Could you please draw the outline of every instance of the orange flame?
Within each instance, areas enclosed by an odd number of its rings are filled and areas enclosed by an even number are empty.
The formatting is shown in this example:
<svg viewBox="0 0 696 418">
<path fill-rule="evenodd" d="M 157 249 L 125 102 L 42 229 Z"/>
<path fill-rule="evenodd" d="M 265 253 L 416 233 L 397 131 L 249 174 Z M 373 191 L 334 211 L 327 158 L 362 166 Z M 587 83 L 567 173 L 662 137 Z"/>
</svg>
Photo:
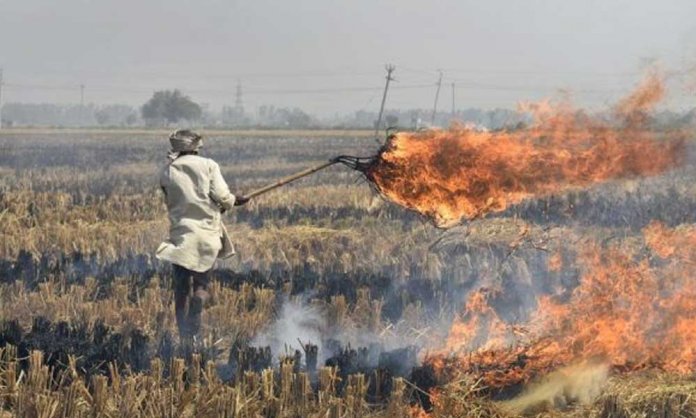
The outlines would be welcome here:
<svg viewBox="0 0 696 418">
<path fill-rule="evenodd" d="M 606 122 L 565 105 L 552 109 L 547 106 L 534 106 L 536 123 L 529 128 L 511 131 L 481 132 L 454 126 L 448 130 L 433 130 L 416 133 L 399 133 L 392 136 L 366 174 L 380 192 L 393 201 L 432 218 L 438 226 L 449 226 L 463 219 L 470 219 L 501 210 L 526 198 L 554 193 L 571 187 L 584 186 L 611 179 L 659 174 L 678 165 L 682 159 L 683 142 L 679 135 L 664 135 L 649 131 L 644 127 L 648 113 L 664 94 L 663 84 L 657 75 L 652 74 L 630 95 L 621 101 L 614 110 L 615 122 Z"/>
<path fill-rule="evenodd" d="M 654 368 L 683 374 L 696 373 L 696 224 L 670 229 L 659 223 L 653 223 L 643 230 L 644 241 L 654 255 L 638 257 L 639 251 L 615 248 L 602 251 L 593 247 L 586 249 L 580 260 L 584 270 L 579 285 L 573 290 L 569 300 L 562 302 L 550 296 L 542 296 L 537 301 L 537 308 L 525 327 L 529 333 L 514 333 L 516 340 L 500 340 L 504 326 L 489 303 L 467 304 L 464 316 L 454 321 L 446 346 L 441 353 L 430 356 L 427 361 L 439 370 L 450 368 L 481 374 L 489 387 L 500 387 L 528 381 L 532 377 L 578 360 L 598 359 L 607 362 L 617 370 L 631 370 Z M 490 339 L 482 341 L 480 336 L 490 332 Z M 455 357 L 446 357 L 453 352 L 461 354 Z M 472 299 L 483 300 L 475 292 Z M 659 263 L 652 262 L 656 256 L 662 259 Z M 476 347 L 471 346 L 472 341 L 478 342 Z"/>
</svg>

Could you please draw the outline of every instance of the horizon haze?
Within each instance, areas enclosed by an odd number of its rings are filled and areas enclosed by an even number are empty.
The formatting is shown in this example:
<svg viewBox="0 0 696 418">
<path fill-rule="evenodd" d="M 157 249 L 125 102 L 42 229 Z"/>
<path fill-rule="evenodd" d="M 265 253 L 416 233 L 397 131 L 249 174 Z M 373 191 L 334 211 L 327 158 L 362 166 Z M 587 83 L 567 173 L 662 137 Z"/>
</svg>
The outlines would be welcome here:
<svg viewBox="0 0 696 418">
<path fill-rule="evenodd" d="M 155 90 L 179 88 L 193 99 L 214 109 L 234 104 L 237 84 L 241 84 L 243 105 L 250 110 L 262 105 L 297 106 L 322 116 L 379 108 L 387 62 L 396 65 L 395 82 L 389 92 L 387 108 L 428 108 L 433 106 L 439 69 L 444 73 L 438 107 L 446 110 L 451 106 L 453 86 L 457 108 L 512 108 L 518 101 L 539 100 L 567 90 L 579 107 L 602 108 L 628 92 L 649 66 L 657 65 L 667 73 L 669 97 L 663 106 L 677 110 L 693 106 L 693 90 L 689 90 L 696 56 L 696 2 L 686 0 L 558 2 L 547 0 L 523 1 L 380 1 L 329 2 L 317 0 L 297 2 L 186 0 L 137 2 L 133 0 L 115 1 L 64 0 L 57 4 L 46 0 L 0 0 L 0 67 L 4 68 L 3 102 L 52 103 L 80 103 L 83 84 L 85 103 L 142 105 Z"/>
</svg>

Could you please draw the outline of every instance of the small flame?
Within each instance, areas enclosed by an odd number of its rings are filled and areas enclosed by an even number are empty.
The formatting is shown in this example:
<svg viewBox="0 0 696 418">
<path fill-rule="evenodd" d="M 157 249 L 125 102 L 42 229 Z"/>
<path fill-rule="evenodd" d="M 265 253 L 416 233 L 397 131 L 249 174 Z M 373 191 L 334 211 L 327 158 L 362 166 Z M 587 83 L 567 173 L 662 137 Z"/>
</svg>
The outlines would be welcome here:
<svg viewBox="0 0 696 418">
<path fill-rule="evenodd" d="M 617 104 L 613 113 L 616 120 L 608 122 L 573 109 L 567 102 L 553 108 L 547 103 L 526 107 L 535 114 L 536 123 L 527 129 L 493 132 L 477 131 L 456 125 L 447 130 L 433 130 L 415 133 L 404 132 L 392 135 L 374 162 L 365 172 L 381 193 L 396 203 L 417 211 L 433 219 L 438 226 L 448 227 L 463 219 L 471 219 L 502 210 L 527 198 L 551 194 L 573 187 L 581 187 L 612 179 L 655 175 L 681 164 L 684 146 L 682 135 L 651 132 L 645 126 L 648 113 L 664 95 L 663 83 L 658 75 L 650 74 L 637 90 Z"/>
</svg>

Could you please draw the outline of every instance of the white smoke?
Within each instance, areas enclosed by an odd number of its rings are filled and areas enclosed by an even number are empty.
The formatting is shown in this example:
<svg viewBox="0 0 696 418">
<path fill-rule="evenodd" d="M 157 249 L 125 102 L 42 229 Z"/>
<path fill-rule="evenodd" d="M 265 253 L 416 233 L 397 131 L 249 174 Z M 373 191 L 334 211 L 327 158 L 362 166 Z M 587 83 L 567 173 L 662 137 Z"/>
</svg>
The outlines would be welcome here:
<svg viewBox="0 0 696 418">
<path fill-rule="evenodd" d="M 259 334 L 250 342 L 250 346 L 257 347 L 264 347 L 269 346 L 276 361 L 282 356 L 294 354 L 295 350 L 299 350 L 304 355 L 304 349 L 301 344 L 306 344 L 310 343 L 317 346 L 318 354 L 317 359 L 320 365 L 333 356 L 338 354 L 338 349 L 349 347 L 353 349 L 368 348 L 370 353 L 367 360 L 370 366 L 376 366 L 380 353 L 397 349 L 412 347 L 418 344 L 412 339 L 400 334 L 398 330 L 394 330 L 380 334 L 362 327 L 348 319 L 340 324 L 331 323 L 327 318 L 326 306 L 319 305 L 312 305 L 308 300 L 308 294 L 301 297 L 284 299 L 274 320 Z"/>
<path fill-rule="evenodd" d="M 319 310 L 313 307 L 306 305 L 301 300 L 284 300 L 276 319 L 260 334 L 252 342 L 251 346 L 270 346 L 274 355 L 291 354 L 296 350 L 303 352 L 300 341 L 304 344 L 311 343 L 318 346 L 320 353 L 322 349 L 322 332 L 326 327 L 326 322 Z"/>
</svg>

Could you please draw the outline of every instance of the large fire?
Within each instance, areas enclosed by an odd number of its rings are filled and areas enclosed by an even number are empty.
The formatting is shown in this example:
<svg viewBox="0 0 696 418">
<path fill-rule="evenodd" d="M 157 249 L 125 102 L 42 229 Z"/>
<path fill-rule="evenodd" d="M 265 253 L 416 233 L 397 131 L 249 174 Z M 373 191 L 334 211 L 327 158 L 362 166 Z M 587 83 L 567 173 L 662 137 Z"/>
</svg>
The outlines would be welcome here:
<svg viewBox="0 0 696 418">
<path fill-rule="evenodd" d="M 696 371 L 696 236 L 696 225 L 673 228 L 654 222 L 642 230 L 644 247 L 631 249 L 621 246 L 602 250 L 593 244 L 583 249 L 578 261 L 583 270 L 579 284 L 566 299 L 558 295 L 546 295 L 538 297 L 536 309 L 526 324 L 511 326 L 499 318 L 494 308 L 496 293 L 486 289 L 471 293 L 463 313 L 453 323 L 446 345 L 439 353 L 431 354 L 426 360 L 439 369 L 473 372 L 481 375 L 488 387 L 499 388 L 525 382 L 532 378 L 577 361 L 600 361 L 610 365 L 615 370 L 626 371 L 651 368 L 678 373 L 692 373 Z"/>
<path fill-rule="evenodd" d="M 591 237 L 565 253 L 548 256 L 548 271 L 560 272 L 573 257 L 580 275 L 575 286 L 535 295 L 530 314 L 518 324 L 510 324 L 499 315 L 496 305 L 505 299 L 504 290 L 493 287 L 473 289 L 451 327 L 445 343 L 427 355 L 425 361 L 446 378 L 448 373 L 466 373 L 481 377 L 486 388 L 507 388 L 574 364 L 600 364 L 617 372 L 651 368 L 677 373 L 696 373 L 696 248 L 696 225 L 669 228 L 655 221 L 642 230 L 642 236 L 608 243 L 594 243 Z M 659 132 L 650 128 L 650 113 L 664 95 L 663 83 L 658 75 L 652 73 L 634 91 L 602 116 L 593 116 L 564 104 L 553 108 L 546 103 L 526 107 L 535 115 L 535 122 L 527 128 L 489 132 L 454 126 L 449 129 L 394 134 L 365 171 L 369 180 L 390 200 L 427 216 L 443 227 L 505 209 L 522 201 L 610 180 L 657 175 L 682 165 L 686 153 L 683 132 Z"/>
<path fill-rule="evenodd" d="M 440 226 L 449 226 L 463 219 L 470 219 L 503 209 L 526 198 L 555 193 L 571 187 L 584 186 L 611 179 L 659 174 L 678 165 L 683 154 L 683 142 L 671 134 L 651 132 L 645 125 L 648 113 L 664 94 L 663 84 L 657 75 L 651 73 L 635 91 L 616 105 L 610 121 L 574 109 L 566 103 L 552 109 L 548 104 L 527 106 L 534 114 L 536 122 L 528 128 L 490 132 L 482 132 L 455 126 L 447 130 L 432 130 L 415 133 L 399 133 L 392 136 L 366 174 L 380 192 L 393 201 L 430 217 Z"/>
</svg>

